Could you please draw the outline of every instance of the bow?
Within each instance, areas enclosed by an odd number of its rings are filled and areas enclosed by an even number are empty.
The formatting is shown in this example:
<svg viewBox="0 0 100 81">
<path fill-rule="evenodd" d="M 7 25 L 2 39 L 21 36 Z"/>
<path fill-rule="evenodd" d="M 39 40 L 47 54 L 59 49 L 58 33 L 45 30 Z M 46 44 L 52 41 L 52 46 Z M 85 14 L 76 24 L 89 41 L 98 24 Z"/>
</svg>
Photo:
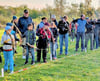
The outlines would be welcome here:
<svg viewBox="0 0 100 81">
<path fill-rule="evenodd" d="M 19 29 L 15 24 L 13 21 L 13 24 L 16 29 L 19 35 L 20 39 L 21 40 L 22 40 L 22 35 Z M 22 43 L 20 40 L 20 46 Z"/>
<path fill-rule="evenodd" d="M 15 46 L 15 42 L 13 37 L 12 39 L 12 34 L 11 36 L 10 32 L 6 31 L 10 37 L 12 42 L 12 47 L 14 50 Z"/>
</svg>

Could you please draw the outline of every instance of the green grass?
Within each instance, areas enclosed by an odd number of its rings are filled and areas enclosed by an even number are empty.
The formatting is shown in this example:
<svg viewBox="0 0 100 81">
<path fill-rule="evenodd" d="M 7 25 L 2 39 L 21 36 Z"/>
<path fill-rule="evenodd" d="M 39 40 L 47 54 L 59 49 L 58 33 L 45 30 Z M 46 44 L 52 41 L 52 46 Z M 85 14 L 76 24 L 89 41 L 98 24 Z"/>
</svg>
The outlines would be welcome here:
<svg viewBox="0 0 100 81">
<path fill-rule="evenodd" d="M 68 56 L 66 56 L 64 54 L 60 56 L 59 53 L 59 49 L 57 49 L 57 54 L 58 60 L 54 61 L 50 61 L 49 58 L 50 60 L 50 51 L 47 56 L 48 63 L 45 64 L 41 64 L 37 63 L 32 67 L 30 64 L 30 63 L 28 65 L 24 65 L 25 60 L 22 59 L 22 52 L 21 47 L 18 47 L 17 49 L 19 53 L 15 55 L 15 62 L 17 66 L 14 69 L 14 71 L 18 71 L 19 70 L 27 67 L 31 67 L 30 69 L 22 72 L 10 75 L 9 76 L 9 72 L 7 73 L 5 73 L 5 77 L 3 78 L 0 77 L 0 81 L 100 81 L 100 51 L 99 51 L 100 49 L 92 51 L 88 50 L 88 52 L 87 53 L 79 51 L 81 50 L 80 48 L 78 52 L 73 51 L 75 50 L 75 42 L 70 42 L 69 40 L 69 51 Z M 3 63 L 1 64 L 0 65 L 0 70 L 3 67 L 4 63 L 4 59 L 3 58 Z M 69 57 L 70 55 L 74 55 L 75 54 L 80 54 L 76 56 Z M 29 63 L 30 61 L 31 63 L 31 59 L 29 59 Z M 3 53 L 2 56 L 3 57 Z M 40 62 L 42 63 L 42 61 Z M 35 54 L 36 56 L 36 53 Z"/>
</svg>

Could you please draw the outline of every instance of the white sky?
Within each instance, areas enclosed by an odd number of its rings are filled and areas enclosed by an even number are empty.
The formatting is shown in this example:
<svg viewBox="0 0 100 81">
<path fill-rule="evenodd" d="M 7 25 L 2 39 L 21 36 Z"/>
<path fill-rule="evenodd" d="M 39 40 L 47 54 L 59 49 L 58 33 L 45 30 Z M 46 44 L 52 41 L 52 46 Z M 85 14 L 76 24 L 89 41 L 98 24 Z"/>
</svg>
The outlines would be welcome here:
<svg viewBox="0 0 100 81">
<path fill-rule="evenodd" d="M 53 0 L 0 0 L 0 5 L 5 6 L 13 6 L 14 7 L 22 5 L 26 5 L 30 8 L 35 8 L 39 9 L 44 8 L 47 4 L 51 6 L 52 4 L 53 6 Z"/>
<path fill-rule="evenodd" d="M 45 5 L 47 4 L 53 7 L 54 7 L 53 4 L 54 4 L 54 0 L 0 0 L 0 5 L 5 6 L 13 6 L 14 7 L 22 5 L 26 5 L 30 8 L 33 9 L 31 8 L 41 9 L 47 6 Z M 97 7 L 99 6 L 100 2 L 99 3 L 100 0 L 93 0 L 92 6 L 96 8 Z M 84 0 L 65 0 L 68 2 L 66 3 L 70 3 L 69 4 L 73 2 L 74 3 L 78 3 L 86 1 Z"/>
</svg>

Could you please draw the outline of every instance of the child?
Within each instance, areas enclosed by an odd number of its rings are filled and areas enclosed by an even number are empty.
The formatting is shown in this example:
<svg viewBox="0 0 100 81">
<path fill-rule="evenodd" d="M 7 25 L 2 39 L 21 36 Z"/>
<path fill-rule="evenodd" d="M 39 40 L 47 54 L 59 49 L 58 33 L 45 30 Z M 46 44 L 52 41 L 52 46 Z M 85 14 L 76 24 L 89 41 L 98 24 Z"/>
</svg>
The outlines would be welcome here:
<svg viewBox="0 0 100 81">
<path fill-rule="evenodd" d="M 48 29 L 49 24 L 47 22 L 46 24 L 45 22 L 44 27 L 40 28 L 39 29 L 36 34 L 40 37 L 39 38 L 38 41 L 37 46 L 39 49 L 37 51 L 37 62 L 40 62 L 41 58 L 41 51 L 43 51 L 43 56 L 42 54 L 43 58 L 43 62 L 46 63 L 47 62 L 46 58 L 47 54 L 47 50 L 49 39 L 51 39 L 51 34 L 49 30 Z"/>
<path fill-rule="evenodd" d="M 1 44 L 3 44 L 3 52 L 5 61 L 4 70 L 6 73 L 8 69 L 8 63 L 10 63 L 10 73 L 13 73 L 14 68 L 13 65 L 14 64 L 13 57 L 13 45 L 12 45 L 15 40 L 14 39 L 13 35 L 12 34 L 10 38 L 10 35 L 8 34 L 10 34 L 12 29 L 11 28 L 10 26 L 6 26 L 5 28 L 5 32 L 3 36 L 2 37 Z"/>
<path fill-rule="evenodd" d="M 19 41 L 19 40 L 16 35 L 16 32 L 12 29 L 14 29 L 13 23 L 7 23 L 6 26 L 10 26 L 12 30 L 11 29 L 11 33 L 14 37 L 15 41 L 15 46 L 13 50 L 13 56 L 16 52 L 17 55 L 16 46 L 17 48 L 17 41 Z M 16 66 L 16 64 L 13 65 Z"/>
<path fill-rule="evenodd" d="M 51 23 L 51 28 L 50 29 L 52 33 L 52 38 L 50 42 L 51 54 L 53 59 L 56 59 L 56 55 L 57 43 L 58 32 L 56 26 L 54 22 Z"/>
<path fill-rule="evenodd" d="M 34 49 L 35 38 L 36 39 L 35 33 L 33 29 L 33 25 L 32 24 L 28 24 L 28 30 L 24 33 L 23 37 L 26 37 L 26 62 L 23 64 L 27 64 L 28 62 L 29 52 L 31 52 L 32 58 L 31 65 L 35 64 L 35 60 Z"/>
</svg>

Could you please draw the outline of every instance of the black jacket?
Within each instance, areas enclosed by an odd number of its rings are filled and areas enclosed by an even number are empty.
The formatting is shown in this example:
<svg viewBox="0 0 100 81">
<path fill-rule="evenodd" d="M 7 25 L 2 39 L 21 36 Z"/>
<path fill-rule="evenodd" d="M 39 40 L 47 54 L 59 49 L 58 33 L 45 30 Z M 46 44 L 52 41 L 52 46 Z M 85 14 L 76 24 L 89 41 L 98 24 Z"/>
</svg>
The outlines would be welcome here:
<svg viewBox="0 0 100 81">
<path fill-rule="evenodd" d="M 58 32 L 57 28 L 50 28 L 54 38 L 55 38 L 56 43 L 57 42 Z M 52 43 L 52 40 L 51 41 Z"/>
<path fill-rule="evenodd" d="M 63 22 L 63 20 L 61 20 L 60 22 L 59 20 L 58 26 L 59 32 L 60 34 L 64 34 L 68 33 L 69 29 L 69 22 L 65 21 L 67 22 Z"/>
<path fill-rule="evenodd" d="M 93 27 L 91 23 L 89 22 L 87 23 L 86 24 L 86 33 L 93 33 Z"/>
</svg>

